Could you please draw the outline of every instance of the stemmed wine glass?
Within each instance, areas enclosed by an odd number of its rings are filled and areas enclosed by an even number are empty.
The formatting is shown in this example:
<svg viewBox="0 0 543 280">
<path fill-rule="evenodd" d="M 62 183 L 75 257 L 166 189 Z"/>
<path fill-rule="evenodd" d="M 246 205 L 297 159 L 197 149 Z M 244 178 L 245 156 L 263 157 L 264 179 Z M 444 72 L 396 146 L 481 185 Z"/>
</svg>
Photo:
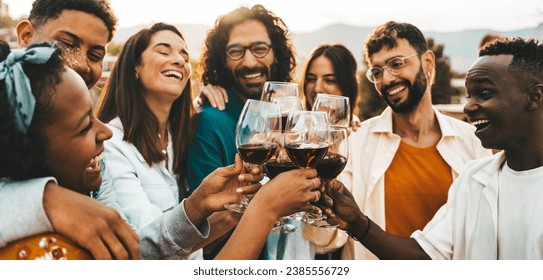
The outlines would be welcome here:
<svg viewBox="0 0 543 280">
<path fill-rule="evenodd" d="M 349 157 L 349 149 L 347 128 L 342 127 L 329 127 L 329 147 L 327 153 L 321 161 L 315 167 L 323 185 L 327 186 L 329 181 L 333 180 L 335 178 L 342 172 L 346 165 Z M 336 227 L 338 226 L 327 223 L 325 215 L 316 215 L 319 220 L 312 224 L 313 226 L 324 227 Z"/>
<path fill-rule="evenodd" d="M 350 125 L 350 120 L 351 116 L 349 98 L 344 96 L 340 96 L 328 94 L 319 93 L 316 98 L 314 104 L 312 108 L 313 111 L 323 111 L 327 113 L 330 125 L 348 128 Z"/>
<path fill-rule="evenodd" d="M 318 164 L 327 154 L 330 139 L 328 118 L 326 112 L 312 111 L 294 111 L 289 114 L 286 126 L 285 139 L 285 148 L 289 157 L 295 165 L 301 168 L 315 168 Z M 313 214 L 305 213 L 303 216 L 303 220 L 308 223 L 312 223 L 320 219 L 319 217 L 314 217 Z"/>
<path fill-rule="evenodd" d="M 277 140 L 274 132 L 281 130 L 281 118 L 279 106 L 275 104 L 258 100 L 248 99 L 244 105 L 236 126 L 235 139 L 237 151 L 249 170 L 255 165 L 261 165 L 270 159 L 274 154 L 278 146 Z M 240 213 L 244 212 L 249 203 L 249 199 L 244 195 L 239 204 L 226 204 L 225 208 Z"/>
<path fill-rule="evenodd" d="M 267 162 L 263 166 L 264 171 L 269 179 L 272 179 L 279 174 L 285 172 L 298 168 L 289 158 L 284 148 L 284 130 L 289 112 L 301 110 L 303 109 L 301 99 L 295 96 L 280 96 L 272 98 L 272 103 L 279 105 L 281 113 L 283 130 L 278 133 L 277 137 L 279 140 L 279 147 L 278 147 L 275 155 Z M 275 224 L 271 231 L 273 233 L 291 233 L 296 231 L 296 227 L 290 224 L 286 224 L 285 221 L 288 217 L 281 217 Z"/>
<path fill-rule="evenodd" d="M 272 102 L 273 99 L 277 97 L 288 96 L 294 96 L 300 98 L 299 84 L 295 83 L 288 82 L 272 81 L 268 81 L 264 83 L 261 98 L 262 101 Z"/>
</svg>

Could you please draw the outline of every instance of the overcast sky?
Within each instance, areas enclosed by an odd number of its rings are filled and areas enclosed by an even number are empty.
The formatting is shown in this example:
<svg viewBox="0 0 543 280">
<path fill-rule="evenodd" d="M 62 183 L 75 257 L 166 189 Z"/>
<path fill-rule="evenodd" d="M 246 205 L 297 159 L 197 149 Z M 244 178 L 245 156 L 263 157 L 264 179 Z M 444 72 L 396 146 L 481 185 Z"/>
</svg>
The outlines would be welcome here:
<svg viewBox="0 0 543 280">
<path fill-rule="evenodd" d="M 452 31 L 481 28 L 499 31 L 506 31 L 528 27 L 534 27 L 543 21 L 543 0 L 519 0 L 515 1 L 495 0 L 460 0 L 450 1 L 396 0 L 372 1 L 322 0 L 262 0 L 258 1 L 246 0 L 242 1 L 206 0 L 111 0 L 112 6 L 118 16 L 120 27 L 124 27 L 161 21 L 177 24 L 190 23 L 212 25 L 217 17 L 241 5 L 252 5 L 259 3 L 281 16 L 289 28 L 295 32 L 313 31 L 323 26 L 333 23 L 342 23 L 363 26 L 375 26 L 390 20 L 402 21 L 412 23 L 424 31 Z M 9 5 L 11 16 L 17 18 L 28 13 L 34 0 L 2 0 Z"/>
</svg>

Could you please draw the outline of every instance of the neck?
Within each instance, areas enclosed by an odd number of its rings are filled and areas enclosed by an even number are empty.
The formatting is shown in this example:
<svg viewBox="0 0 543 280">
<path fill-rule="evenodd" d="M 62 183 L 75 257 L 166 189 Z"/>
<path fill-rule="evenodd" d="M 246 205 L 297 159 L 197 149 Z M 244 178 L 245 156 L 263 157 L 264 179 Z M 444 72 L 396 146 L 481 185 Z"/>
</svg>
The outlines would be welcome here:
<svg viewBox="0 0 543 280">
<path fill-rule="evenodd" d="M 428 147 L 436 144 L 441 138 L 441 131 L 431 103 L 430 98 L 425 97 L 430 95 L 427 93 L 423 99 L 415 110 L 409 113 L 398 113 L 394 112 L 392 113 L 393 119 L 393 132 L 401 137 L 403 141 L 411 145 L 419 147 Z"/>
<path fill-rule="evenodd" d="M 156 95 L 152 95 L 146 95 L 146 102 L 152 113 L 154 114 L 158 121 L 159 127 L 159 133 L 162 134 L 165 132 L 168 124 L 168 120 L 172 105 L 174 100 L 165 100 L 158 98 L 151 98 Z"/>
<path fill-rule="evenodd" d="M 536 139 L 542 139 L 538 137 L 534 137 L 526 141 L 520 141 L 504 149 L 505 156 L 508 164 L 513 170 L 520 171 L 528 170 L 543 166 L 543 141 Z"/>
</svg>

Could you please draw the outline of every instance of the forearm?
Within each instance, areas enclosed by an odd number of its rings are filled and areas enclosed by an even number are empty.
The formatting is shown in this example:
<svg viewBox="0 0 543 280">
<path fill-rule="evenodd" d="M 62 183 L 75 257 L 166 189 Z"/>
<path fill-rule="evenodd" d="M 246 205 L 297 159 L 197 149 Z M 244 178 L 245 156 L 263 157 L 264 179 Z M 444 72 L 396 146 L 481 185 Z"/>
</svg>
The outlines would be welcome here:
<svg viewBox="0 0 543 280">
<path fill-rule="evenodd" d="M 352 237 L 363 245 L 380 259 L 396 259 L 400 260 L 417 259 L 429 260 L 430 258 L 413 238 L 409 238 L 396 236 L 387 233 L 365 216 L 360 214 L 354 222 L 351 223 L 347 231 Z"/>
<path fill-rule="evenodd" d="M 216 240 L 227 233 L 232 229 L 238 224 L 240 218 L 240 214 L 230 211 L 222 211 L 213 213 L 208 219 L 210 226 L 210 232 L 208 238 L 197 244 L 193 249 L 194 251 L 204 247 Z"/>
<path fill-rule="evenodd" d="M 240 221 L 229 240 L 216 257 L 215 259 L 236 260 L 240 260 L 257 259 L 277 218 L 268 212 L 260 209 L 256 203 L 251 203 L 243 215 Z"/>
</svg>

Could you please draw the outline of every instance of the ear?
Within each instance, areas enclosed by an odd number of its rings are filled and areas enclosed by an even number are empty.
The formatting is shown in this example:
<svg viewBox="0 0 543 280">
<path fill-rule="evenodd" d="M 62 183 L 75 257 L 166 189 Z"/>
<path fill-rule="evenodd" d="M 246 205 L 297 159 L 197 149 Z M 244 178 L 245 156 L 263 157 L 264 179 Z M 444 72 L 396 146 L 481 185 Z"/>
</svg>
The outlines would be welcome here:
<svg viewBox="0 0 543 280">
<path fill-rule="evenodd" d="M 541 106 L 542 103 L 543 105 L 543 84 L 536 84 L 528 89 L 528 98 L 527 102 L 526 107 L 528 111 L 532 111 L 536 109 Z"/>
<path fill-rule="evenodd" d="M 423 67 L 424 73 L 431 73 L 434 71 L 435 65 L 435 55 L 432 50 L 427 50 L 421 57 L 421 62 L 423 63 Z"/>
<path fill-rule="evenodd" d="M 31 44 L 30 43 L 33 36 L 34 36 L 35 30 L 32 24 L 27 20 L 23 20 L 17 25 L 16 30 L 17 34 L 18 44 L 21 47 L 26 47 Z"/>
</svg>

